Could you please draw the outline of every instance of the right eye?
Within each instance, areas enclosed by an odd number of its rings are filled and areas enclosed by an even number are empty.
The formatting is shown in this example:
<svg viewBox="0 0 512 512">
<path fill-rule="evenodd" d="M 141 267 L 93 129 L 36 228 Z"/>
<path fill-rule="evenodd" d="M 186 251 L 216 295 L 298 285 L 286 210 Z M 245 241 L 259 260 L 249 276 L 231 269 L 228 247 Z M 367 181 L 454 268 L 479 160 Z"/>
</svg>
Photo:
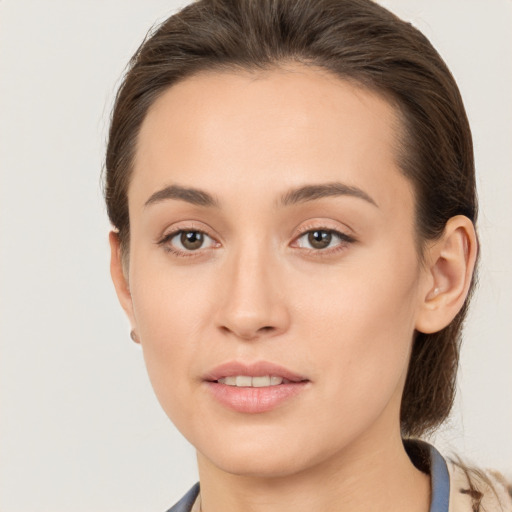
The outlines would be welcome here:
<svg viewBox="0 0 512 512">
<path fill-rule="evenodd" d="M 161 245 L 170 252 L 179 256 L 187 256 L 191 255 L 190 253 L 196 252 L 200 249 L 205 249 L 214 247 L 216 243 L 210 236 L 203 232 L 198 230 L 187 230 L 183 229 L 171 233 L 165 236 L 159 243 Z"/>
</svg>

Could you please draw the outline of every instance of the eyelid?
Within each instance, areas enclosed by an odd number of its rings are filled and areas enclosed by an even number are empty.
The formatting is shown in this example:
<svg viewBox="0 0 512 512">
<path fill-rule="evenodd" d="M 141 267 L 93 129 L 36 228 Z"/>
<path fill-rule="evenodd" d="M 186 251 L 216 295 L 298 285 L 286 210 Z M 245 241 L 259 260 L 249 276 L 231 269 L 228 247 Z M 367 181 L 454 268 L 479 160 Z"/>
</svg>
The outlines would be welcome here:
<svg viewBox="0 0 512 512">
<path fill-rule="evenodd" d="M 292 236 L 293 240 L 308 232 L 316 230 L 333 232 L 341 235 L 343 237 L 355 241 L 356 239 L 354 232 L 349 226 L 344 225 L 342 228 L 338 223 L 335 225 L 331 222 L 327 220 L 319 219 L 314 221 L 310 221 L 306 224 L 297 229 Z"/>
<path fill-rule="evenodd" d="M 354 238 L 340 231 L 329 228 L 316 228 L 312 229 L 308 229 L 298 236 L 294 238 L 294 242 L 302 238 L 312 232 L 317 231 L 324 232 L 332 234 L 340 239 L 341 243 L 350 243 L 355 242 Z M 322 250 L 324 249 L 316 249 L 316 251 L 320 251 L 324 252 L 329 249 Z"/>
<path fill-rule="evenodd" d="M 162 234 L 158 235 L 156 243 L 158 243 L 165 238 L 167 238 L 171 235 L 176 234 L 182 231 L 195 231 L 200 232 L 207 235 L 211 238 L 217 240 L 215 236 L 211 234 L 211 228 L 203 223 L 197 221 L 191 220 L 189 221 L 177 222 L 167 227 L 163 230 Z"/>
</svg>

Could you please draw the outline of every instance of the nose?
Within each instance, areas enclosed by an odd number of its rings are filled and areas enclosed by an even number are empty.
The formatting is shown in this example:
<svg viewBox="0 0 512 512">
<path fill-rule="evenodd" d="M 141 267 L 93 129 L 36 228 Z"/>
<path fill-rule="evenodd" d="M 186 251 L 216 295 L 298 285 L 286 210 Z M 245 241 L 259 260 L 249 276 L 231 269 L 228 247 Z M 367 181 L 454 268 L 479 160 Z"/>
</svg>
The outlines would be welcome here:
<svg viewBox="0 0 512 512">
<path fill-rule="evenodd" d="M 255 340 L 275 336 L 284 332 L 288 329 L 290 318 L 285 296 L 285 291 L 282 286 L 282 273 L 277 260 L 267 251 L 258 251 L 254 249 L 247 248 L 226 261 L 222 274 L 221 293 L 217 311 L 217 324 L 221 330 L 244 340 Z"/>
</svg>

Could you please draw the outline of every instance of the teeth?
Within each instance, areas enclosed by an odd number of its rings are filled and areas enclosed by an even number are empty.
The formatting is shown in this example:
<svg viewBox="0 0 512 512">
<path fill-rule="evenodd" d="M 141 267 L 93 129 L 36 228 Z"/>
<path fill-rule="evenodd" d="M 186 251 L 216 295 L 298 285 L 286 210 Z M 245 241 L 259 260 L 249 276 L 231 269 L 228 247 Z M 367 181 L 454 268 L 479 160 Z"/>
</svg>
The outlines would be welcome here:
<svg viewBox="0 0 512 512">
<path fill-rule="evenodd" d="M 245 376 L 239 375 L 241 376 L 236 376 L 236 386 L 239 387 L 250 387 L 252 384 L 252 378 L 249 376 Z"/>
<path fill-rule="evenodd" d="M 270 376 L 260 376 L 258 377 L 253 377 L 252 380 L 252 386 L 255 387 L 261 387 L 270 386 L 271 380 Z"/>
<path fill-rule="evenodd" d="M 260 376 L 254 377 L 242 375 L 237 376 L 231 376 L 219 379 L 218 382 L 227 385 L 231 386 L 244 387 L 264 387 L 280 385 L 284 379 L 278 376 Z"/>
</svg>

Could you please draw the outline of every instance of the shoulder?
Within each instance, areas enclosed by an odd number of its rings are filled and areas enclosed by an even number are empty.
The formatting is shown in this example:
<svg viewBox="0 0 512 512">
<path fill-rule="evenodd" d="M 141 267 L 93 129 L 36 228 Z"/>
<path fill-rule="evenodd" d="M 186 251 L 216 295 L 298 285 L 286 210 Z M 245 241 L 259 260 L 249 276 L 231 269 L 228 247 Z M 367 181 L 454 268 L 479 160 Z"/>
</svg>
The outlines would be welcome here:
<svg viewBox="0 0 512 512">
<path fill-rule="evenodd" d="M 512 504 L 511 487 L 499 473 L 493 471 L 470 468 L 459 462 L 451 460 L 447 462 L 448 469 L 450 477 L 450 504 L 449 508 L 450 512 L 512 512 Z"/>
</svg>

